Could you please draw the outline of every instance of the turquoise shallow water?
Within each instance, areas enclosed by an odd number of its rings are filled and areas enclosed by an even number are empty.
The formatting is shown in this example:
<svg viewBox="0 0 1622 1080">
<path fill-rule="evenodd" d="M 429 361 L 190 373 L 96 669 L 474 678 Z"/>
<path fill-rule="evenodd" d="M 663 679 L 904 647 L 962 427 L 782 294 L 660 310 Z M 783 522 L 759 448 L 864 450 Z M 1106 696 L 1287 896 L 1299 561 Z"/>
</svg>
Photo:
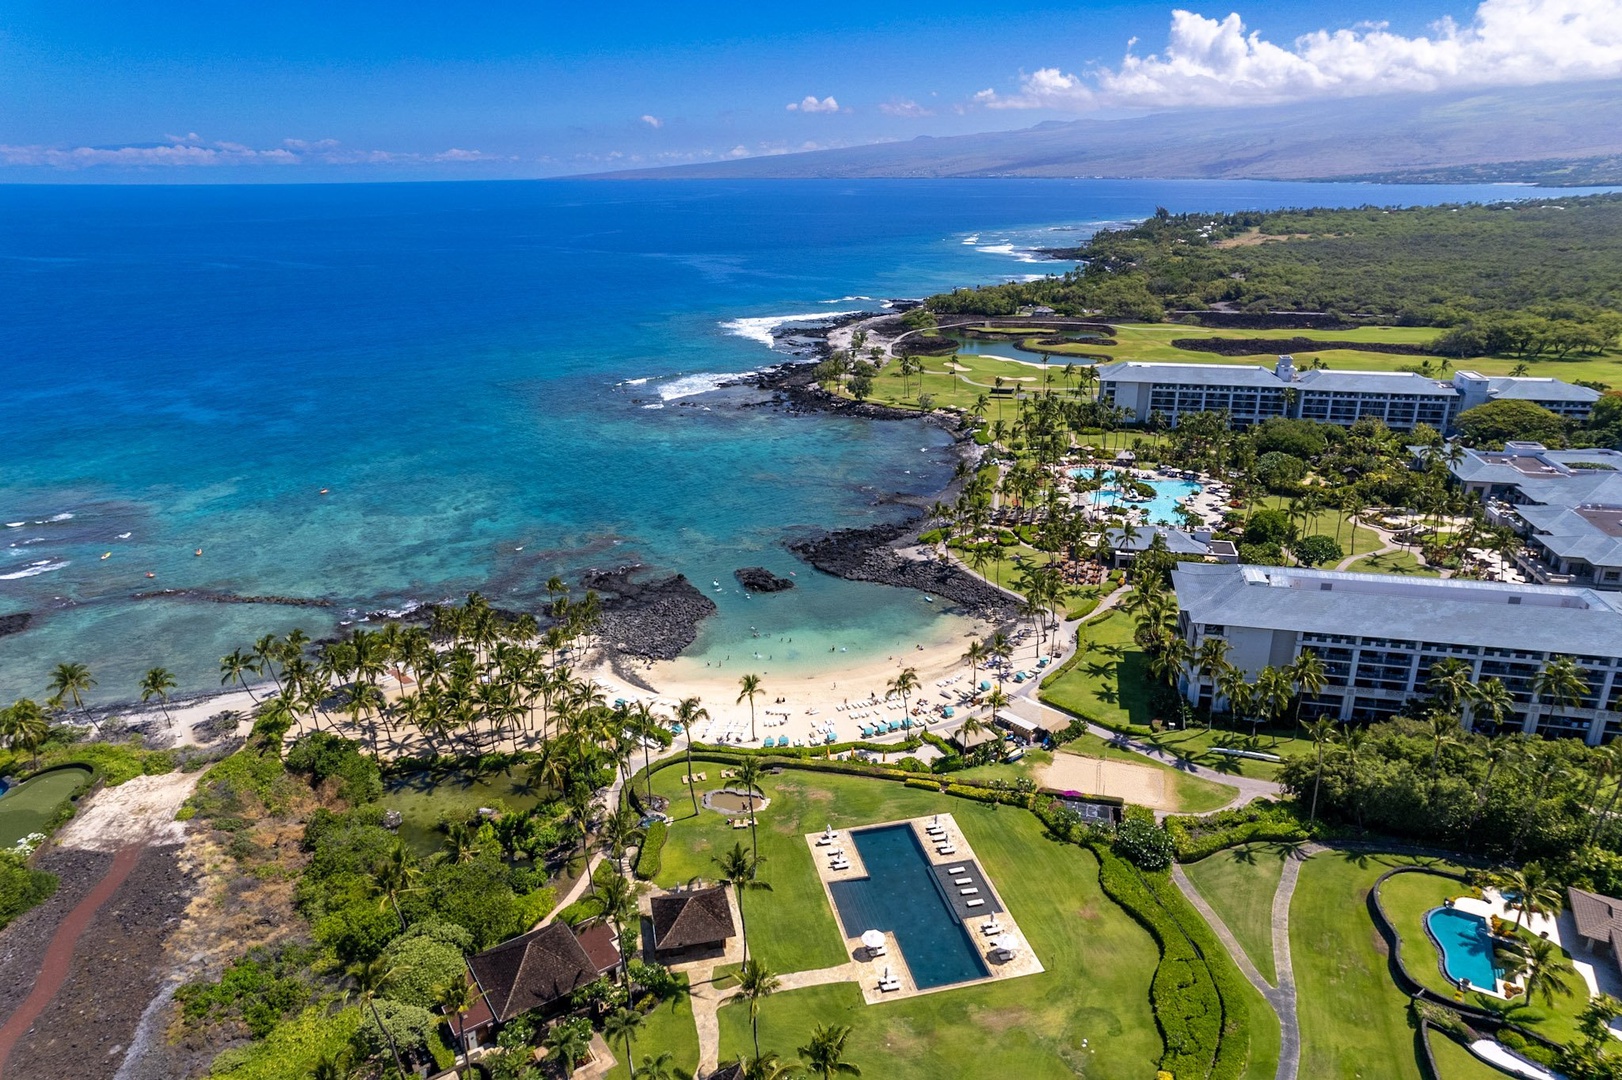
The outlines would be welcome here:
<svg viewBox="0 0 1622 1080">
<path fill-rule="evenodd" d="M 62 659 L 90 662 L 101 699 L 132 697 L 140 671 L 159 662 L 175 670 L 187 691 L 217 686 L 217 657 L 263 633 L 301 626 L 317 637 L 357 614 L 481 590 L 505 606 L 533 606 L 550 575 L 635 562 L 726 586 L 693 654 L 716 659 L 761 650 L 779 669 L 838 666 L 841 656 L 941 636 L 956 624 L 912 593 L 827 579 L 796 562 L 782 544 L 812 529 L 873 523 L 896 513 L 886 496 L 934 494 L 951 471 L 946 437 L 918 425 L 784 416 L 699 392 L 779 358 L 765 329 L 775 320 L 878 307 L 876 300 L 1048 270 L 1026 253 L 1154 210 L 1502 197 L 1504 189 L 1127 181 L 802 182 L 526 183 L 247 187 L 0 187 L 0 614 L 30 612 L 30 629 L 0 638 L 0 699 L 43 692 L 45 672 Z M 155 587 L 326 599 L 327 609 L 132 598 Z M 793 592 L 746 599 L 729 575 L 755 562 L 798 578 Z"/>
</svg>

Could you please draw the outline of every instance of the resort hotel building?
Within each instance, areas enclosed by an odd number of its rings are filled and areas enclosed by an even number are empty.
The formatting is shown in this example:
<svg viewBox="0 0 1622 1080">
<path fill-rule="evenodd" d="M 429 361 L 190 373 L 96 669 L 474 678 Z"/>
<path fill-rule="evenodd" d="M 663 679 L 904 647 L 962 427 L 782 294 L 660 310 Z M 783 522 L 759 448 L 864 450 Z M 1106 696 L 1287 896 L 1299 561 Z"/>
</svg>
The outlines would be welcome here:
<svg viewBox="0 0 1622 1080">
<path fill-rule="evenodd" d="M 1122 361 L 1097 367 L 1099 398 L 1128 413 L 1132 422 L 1144 423 L 1155 417 L 1174 427 L 1184 413 L 1224 412 L 1234 426 L 1244 427 L 1275 417 L 1306 419 L 1346 426 L 1371 416 L 1400 431 L 1422 423 L 1446 432 L 1459 412 L 1496 400 L 1527 400 L 1569 418 L 1586 418 L 1600 392 L 1549 378 L 1487 377 L 1465 370 L 1446 382 L 1417 374 L 1316 369 L 1297 371 L 1291 356 L 1280 356 L 1274 368 L 1242 365 Z"/>
<path fill-rule="evenodd" d="M 1472 683 L 1498 678 L 1514 698 L 1514 712 L 1496 725 L 1490 717 L 1465 715 L 1466 724 L 1478 730 L 1518 730 L 1528 734 L 1579 737 L 1595 745 L 1622 732 L 1622 596 L 1588 589 L 1326 571 L 1296 567 L 1183 563 L 1172 573 L 1182 635 L 1195 651 L 1213 637 L 1228 642 L 1227 661 L 1252 681 L 1265 666 L 1284 667 L 1310 649 L 1323 664 L 1327 685 L 1303 700 L 1302 716 L 1327 716 L 1343 721 L 1373 721 L 1401 713 L 1411 699 L 1427 697 L 1432 666 L 1455 658 L 1469 665 Z M 1564 655 L 1579 666 L 1587 691 L 1575 707 L 1539 700 L 1533 686 L 1544 665 Z M 1223 705 L 1213 680 L 1192 667 L 1181 678 L 1179 689 L 1194 705 Z"/>
<path fill-rule="evenodd" d="M 1485 501 L 1488 521 L 1516 530 L 1526 545 L 1515 553 L 1518 567 L 1537 583 L 1609 590 L 1622 590 L 1622 453 L 1608 449 L 1550 450 L 1536 442 L 1509 442 L 1501 452 L 1456 448 L 1448 467 L 1457 484 Z"/>
</svg>

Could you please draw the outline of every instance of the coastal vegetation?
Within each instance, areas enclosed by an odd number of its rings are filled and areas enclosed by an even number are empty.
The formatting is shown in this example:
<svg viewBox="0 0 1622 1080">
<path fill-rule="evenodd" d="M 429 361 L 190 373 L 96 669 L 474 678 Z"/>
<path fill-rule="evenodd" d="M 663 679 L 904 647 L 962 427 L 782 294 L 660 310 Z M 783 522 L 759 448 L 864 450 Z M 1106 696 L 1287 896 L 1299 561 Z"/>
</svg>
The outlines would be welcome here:
<svg viewBox="0 0 1622 1080">
<path fill-rule="evenodd" d="M 1305 209 L 1225 214 L 1171 214 L 1163 210 L 1133 227 L 1099 232 L 1085 246 L 1051 253 L 1083 262 L 1079 269 L 1033 282 L 986 286 L 930 297 L 927 307 L 938 314 L 1013 315 L 1021 306 L 1044 305 L 1064 314 L 1156 321 L 1174 312 L 1202 311 L 1217 305 L 1242 312 L 1312 312 L 1363 317 L 1409 325 L 1456 327 L 1485 338 L 1503 334 L 1486 348 L 1458 342 L 1467 355 L 1504 351 L 1523 359 L 1605 349 L 1622 333 L 1622 283 L 1615 254 L 1622 239 L 1622 196 L 1598 195 L 1578 198 L 1404 208 Z"/>
</svg>

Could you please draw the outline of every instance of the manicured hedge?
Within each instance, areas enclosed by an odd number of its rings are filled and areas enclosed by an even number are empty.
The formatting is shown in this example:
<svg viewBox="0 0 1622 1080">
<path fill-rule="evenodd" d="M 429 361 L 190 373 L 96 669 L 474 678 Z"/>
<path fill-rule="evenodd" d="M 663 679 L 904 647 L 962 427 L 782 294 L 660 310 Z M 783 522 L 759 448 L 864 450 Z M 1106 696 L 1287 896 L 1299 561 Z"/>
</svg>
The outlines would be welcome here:
<svg viewBox="0 0 1622 1080">
<path fill-rule="evenodd" d="M 659 874 L 662 861 L 662 849 L 667 838 L 668 827 L 663 820 L 656 820 L 647 828 L 634 869 L 635 876 L 643 880 L 650 880 Z"/>
<path fill-rule="evenodd" d="M 1305 841 L 1323 835 L 1326 830 L 1302 820 L 1293 804 L 1259 801 L 1240 808 L 1200 817 L 1167 817 L 1164 824 L 1175 845 L 1179 863 L 1199 861 L 1221 850 L 1244 843 L 1258 841 L 1293 843 Z"/>
</svg>

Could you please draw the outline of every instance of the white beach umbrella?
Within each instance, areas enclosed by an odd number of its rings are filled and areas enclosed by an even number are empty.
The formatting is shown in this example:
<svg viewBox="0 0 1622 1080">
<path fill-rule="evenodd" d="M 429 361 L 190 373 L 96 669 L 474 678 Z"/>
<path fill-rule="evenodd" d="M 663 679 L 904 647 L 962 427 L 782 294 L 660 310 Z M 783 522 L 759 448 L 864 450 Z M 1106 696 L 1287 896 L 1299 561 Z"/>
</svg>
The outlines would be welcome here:
<svg viewBox="0 0 1622 1080">
<path fill-rule="evenodd" d="M 884 935 L 879 931 L 875 929 L 871 929 L 863 933 L 861 937 L 862 944 L 869 949 L 876 949 L 884 947 L 885 943 Z"/>
</svg>

